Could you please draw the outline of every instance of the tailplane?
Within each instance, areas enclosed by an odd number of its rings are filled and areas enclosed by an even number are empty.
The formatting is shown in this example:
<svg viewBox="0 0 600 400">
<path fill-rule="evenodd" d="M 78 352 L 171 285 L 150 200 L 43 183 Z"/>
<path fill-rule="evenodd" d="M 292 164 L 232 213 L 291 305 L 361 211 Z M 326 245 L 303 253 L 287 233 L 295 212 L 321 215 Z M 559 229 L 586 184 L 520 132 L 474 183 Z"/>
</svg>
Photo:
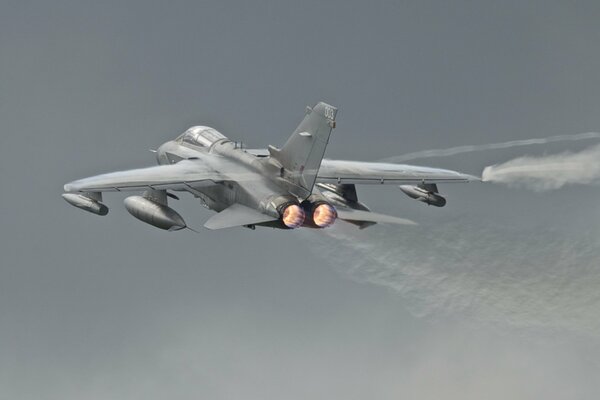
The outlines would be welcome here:
<svg viewBox="0 0 600 400">
<path fill-rule="evenodd" d="M 281 165 L 281 176 L 292 183 L 292 193 L 300 197 L 307 197 L 311 194 L 331 132 L 335 126 L 336 108 L 320 101 L 314 108 L 307 107 L 305 117 L 281 149 L 269 146 L 270 156 Z"/>
</svg>

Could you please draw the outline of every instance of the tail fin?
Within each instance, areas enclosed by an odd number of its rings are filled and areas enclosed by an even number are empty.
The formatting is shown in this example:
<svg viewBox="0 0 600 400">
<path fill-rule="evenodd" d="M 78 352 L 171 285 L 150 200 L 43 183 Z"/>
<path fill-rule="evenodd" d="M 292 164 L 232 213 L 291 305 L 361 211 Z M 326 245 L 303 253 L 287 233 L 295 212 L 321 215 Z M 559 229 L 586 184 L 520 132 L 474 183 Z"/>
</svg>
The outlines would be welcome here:
<svg viewBox="0 0 600 400">
<path fill-rule="evenodd" d="M 314 108 L 307 107 L 306 115 L 302 121 L 285 144 L 281 149 L 269 146 L 270 156 L 282 165 L 282 176 L 292 184 L 292 193 L 300 197 L 306 197 L 311 194 L 331 132 L 335 126 L 336 108 L 320 101 Z"/>
</svg>

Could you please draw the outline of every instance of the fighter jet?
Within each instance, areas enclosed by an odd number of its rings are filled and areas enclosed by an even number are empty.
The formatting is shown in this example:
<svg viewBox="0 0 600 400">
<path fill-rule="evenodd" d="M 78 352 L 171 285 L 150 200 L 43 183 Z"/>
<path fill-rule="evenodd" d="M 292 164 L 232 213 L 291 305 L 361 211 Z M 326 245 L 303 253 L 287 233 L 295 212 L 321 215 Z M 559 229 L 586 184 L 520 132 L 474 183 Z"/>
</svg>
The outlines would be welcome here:
<svg viewBox="0 0 600 400">
<path fill-rule="evenodd" d="M 449 170 L 387 163 L 332 160 L 323 159 L 332 130 L 336 127 L 337 108 L 320 101 L 313 107 L 307 107 L 304 118 L 281 149 L 270 145 L 267 149 L 247 149 L 238 142 L 231 140 L 213 128 L 205 126 L 193 126 L 178 137 L 161 145 L 155 152 L 159 166 L 108 173 L 74 181 L 65 185 L 62 197 L 74 206 L 98 215 L 106 215 L 109 209 L 103 202 L 103 192 L 143 191 L 142 195 L 136 195 L 125 198 L 125 207 L 134 217 L 157 228 L 174 231 L 186 228 L 187 224 L 181 216 L 168 205 L 168 199 L 179 199 L 173 192 L 188 192 L 197 198 L 204 207 L 217 212 L 203 224 L 208 229 L 263 226 L 284 229 L 293 229 L 303 227 L 319 229 L 330 227 L 338 220 L 346 221 L 362 229 L 377 223 L 415 224 L 409 220 L 373 212 L 357 198 L 356 185 L 372 185 L 395 184 L 410 197 L 427 204 L 442 207 L 446 202 L 437 189 L 437 183 L 471 182 L 479 178 Z"/>
</svg>

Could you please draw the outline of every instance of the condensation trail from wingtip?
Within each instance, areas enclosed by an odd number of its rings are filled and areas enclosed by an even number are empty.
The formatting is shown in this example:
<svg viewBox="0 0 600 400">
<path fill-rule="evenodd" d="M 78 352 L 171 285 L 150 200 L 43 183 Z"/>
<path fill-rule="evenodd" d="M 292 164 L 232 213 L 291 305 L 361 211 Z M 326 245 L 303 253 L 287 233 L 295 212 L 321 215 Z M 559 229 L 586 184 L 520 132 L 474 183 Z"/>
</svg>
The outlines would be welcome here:
<svg viewBox="0 0 600 400">
<path fill-rule="evenodd" d="M 600 139 L 600 132 L 587 132 L 573 135 L 561 135 L 544 138 L 537 138 L 511 141 L 505 142 L 480 145 L 473 145 L 461 146 L 444 149 L 434 149 L 414 152 L 382 159 L 379 161 L 386 162 L 404 162 L 417 159 L 439 157 L 445 157 L 465 153 L 480 151 L 494 150 L 533 145 L 541 145 L 555 142 L 574 141 L 593 139 Z"/>
<path fill-rule="evenodd" d="M 600 183 L 600 145 L 595 145 L 575 153 L 568 152 L 542 156 L 527 156 L 515 158 L 504 163 L 486 167 L 482 175 L 482 180 L 486 182 L 502 183 L 510 186 L 527 188 L 538 192 L 559 189 L 566 185 L 572 184 L 587 185 Z"/>
</svg>

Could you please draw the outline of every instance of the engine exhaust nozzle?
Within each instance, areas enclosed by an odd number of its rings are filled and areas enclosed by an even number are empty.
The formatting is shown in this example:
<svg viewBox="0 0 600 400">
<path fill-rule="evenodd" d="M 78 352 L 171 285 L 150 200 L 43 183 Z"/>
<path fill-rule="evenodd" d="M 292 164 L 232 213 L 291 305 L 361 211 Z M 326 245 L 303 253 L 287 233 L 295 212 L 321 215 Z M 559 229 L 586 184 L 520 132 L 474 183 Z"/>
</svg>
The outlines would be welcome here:
<svg viewBox="0 0 600 400">
<path fill-rule="evenodd" d="M 313 221 L 316 226 L 320 228 L 324 228 L 330 226 L 334 223 L 337 218 L 337 213 L 335 209 L 332 205 L 325 203 L 321 203 L 316 206 L 313 211 L 312 216 Z"/>
<path fill-rule="evenodd" d="M 281 215 L 282 221 L 285 226 L 289 228 L 294 229 L 300 227 L 304 222 L 305 217 L 305 213 L 303 209 L 299 205 L 295 204 L 291 204 L 286 206 L 283 211 Z"/>
</svg>

